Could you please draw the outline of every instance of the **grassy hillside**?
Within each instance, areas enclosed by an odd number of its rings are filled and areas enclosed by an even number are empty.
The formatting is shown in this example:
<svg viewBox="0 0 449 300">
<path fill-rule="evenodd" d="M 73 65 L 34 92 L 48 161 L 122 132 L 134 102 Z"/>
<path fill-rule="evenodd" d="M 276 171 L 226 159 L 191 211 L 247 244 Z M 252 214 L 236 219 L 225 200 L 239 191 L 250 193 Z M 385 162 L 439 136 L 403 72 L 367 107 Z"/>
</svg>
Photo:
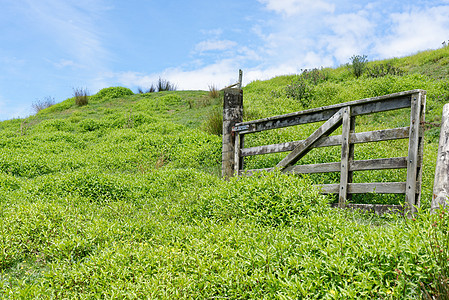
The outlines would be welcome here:
<svg viewBox="0 0 449 300">
<path fill-rule="evenodd" d="M 356 79 L 349 65 L 331 69 L 310 70 L 299 74 L 252 82 L 244 88 L 244 119 L 248 120 L 418 88 L 428 90 L 424 157 L 422 212 L 414 219 L 405 219 L 394 215 L 381 217 L 329 208 L 330 197 L 324 197 L 311 187 L 314 182 L 330 183 L 338 181 L 338 173 L 303 177 L 273 173 L 227 181 L 220 179 L 221 157 L 221 138 L 216 131 L 222 96 L 214 99 L 205 91 L 188 91 L 135 94 L 125 88 L 108 88 L 89 98 L 88 105 L 78 106 L 72 98 L 47 108 L 28 118 L 0 122 L 0 295 L 5 298 L 151 298 L 172 299 L 177 298 L 280 299 L 303 298 L 346 299 L 354 298 L 379 299 L 421 298 L 421 283 L 429 293 L 436 293 L 436 275 L 448 276 L 448 214 L 430 216 L 427 210 L 430 204 L 442 106 L 449 100 L 448 47 L 407 57 L 369 63 L 363 75 Z M 275 130 L 248 136 L 246 143 L 250 146 L 296 140 L 306 137 L 320 124 Z M 407 156 L 406 141 L 393 141 L 370 145 L 356 145 L 355 159 Z M 408 110 L 397 113 L 385 113 L 357 118 L 357 131 L 408 126 Z M 355 173 L 355 182 L 404 180 L 405 172 L 400 170 Z M 313 150 L 301 163 L 312 163 L 338 161 L 340 156 L 338 147 Z M 246 168 L 271 167 L 286 154 L 276 154 L 245 159 Z M 403 203 L 404 197 L 361 195 L 352 200 L 363 203 Z M 441 253 L 432 252 L 436 240 L 440 241 Z M 401 70 L 399 76 L 390 70 Z M 380 74 L 388 66 L 390 72 Z"/>
</svg>

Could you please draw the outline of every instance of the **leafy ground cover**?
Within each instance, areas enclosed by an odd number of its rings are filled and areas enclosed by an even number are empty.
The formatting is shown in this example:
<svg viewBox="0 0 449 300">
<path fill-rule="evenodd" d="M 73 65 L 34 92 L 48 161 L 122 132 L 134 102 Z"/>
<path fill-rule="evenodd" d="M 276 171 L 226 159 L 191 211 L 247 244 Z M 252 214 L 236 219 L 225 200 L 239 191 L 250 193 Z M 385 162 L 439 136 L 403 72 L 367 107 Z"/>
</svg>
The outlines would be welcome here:
<svg viewBox="0 0 449 300">
<path fill-rule="evenodd" d="M 244 88 L 245 120 L 418 88 L 427 90 L 427 127 L 425 138 L 422 209 L 413 220 L 394 215 L 377 216 L 350 211 L 331 209 L 328 204 L 332 199 L 321 195 L 311 186 L 316 182 L 329 183 L 338 181 L 338 174 L 325 174 L 303 177 L 273 173 L 225 181 L 220 178 L 221 158 L 221 137 L 215 128 L 222 97 L 214 98 L 204 91 L 172 91 L 136 94 L 125 88 L 107 88 L 88 98 L 88 105 L 78 106 L 73 98 L 40 110 L 35 116 L 0 122 L 0 295 L 5 298 L 103 298 L 296 299 L 418 299 L 427 294 L 436 295 L 441 282 L 447 278 L 448 213 L 428 214 L 431 196 L 442 106 L 449 98 L 449 81 L 433 71 L 435 64 L 446 65 L 447 47 L 385 62 L 369 62 L 368 66 L 390 63 L 396 73 L 371 76 L 367 73 L 356 78 L 347 67 L 316 70 L 310 73 L 277 77 L 267 81 L 254 81 Z M 314 124 L 250 135 L 245 142 L 250 146 L 303 139 L 319 125 Z M 408 126 L 408 110 L 358 118 L 357 127 L 361 131 Z M 396 141 L 356 146 L 356 159 L 406 156 L 406 142 Z M 355 182 L 404 180 L 405 172 L 401 171 L 356 172 Z M 340 149 L 333 147 L 313 150 L 301 163 L 338 162 Z M 286 154 L 249 157 L 245 162 L 247 168 L 271 167 Z M 402 203 L 404 198 L 363 195 L 352 200 L 361 203 Z M 307 94 L 293 93 L 291 89 L 302 88 L 307 84 Z M 299 101 L 296 95 L 307 95 Z"/>
</svg>

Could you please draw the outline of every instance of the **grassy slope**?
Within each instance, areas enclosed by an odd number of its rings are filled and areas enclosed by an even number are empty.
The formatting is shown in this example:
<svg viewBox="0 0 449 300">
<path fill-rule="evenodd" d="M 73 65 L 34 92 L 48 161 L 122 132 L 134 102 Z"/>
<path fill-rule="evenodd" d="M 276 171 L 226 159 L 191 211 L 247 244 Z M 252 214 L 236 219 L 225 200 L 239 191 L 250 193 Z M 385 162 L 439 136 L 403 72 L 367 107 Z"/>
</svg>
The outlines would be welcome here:
<svg viewBox="0 0 449 300">
<path fill-rule="evenodd" d="M 306 178 L 288 177 L 275 174 L 226 182 L 219 179 L 221 156 L 221 137 L 204 132 L 206 118 L 219 108 L 221 100 L 209 98 L 206 92 L 188 91 L 134 95 L 111 99 L 93 98 L 87 106 L 77 107 L 71 98 L 28 118 L 0 122 L 0 293 L 11 298 L 55 297 L 168 298 L 295 298 L 302 295 L 312 298 L 383 298 L 420 297 L 419 282 L 430 283 L 435 263 L 425 246 L 430 217 L 424 214 L 415 221 L 389 217 L 385 219 L 328 209 L 325 199 L 310 188 L 311 181 L 334 182 L 339 177 L 332 174 Z M 314 107 L 418 88 L 427 89 L 427 120 L 438 124 L 444 102 L 448 102 L 449 86 L 446 75 L 449 47 L 387 62 L 406 70 L 403 77 L 353 78 L 346 67 L 327 70 L 328 79 L 315 88 L 307 106 Z M 250 83 L 244 90 L 245 119 L 251 119 L 300 110 L 304 108 L 298 101 L 286 97 L 284 87 L 297 77 L 293 75 Z M 438 127 L 430 127 L 425 136 L 423 208 L 429 205 L 437 145 Z M 316 125 L 277 130 L 248 137 L 248 145 L 273 143 L 306 137 Z M 407 125 L 406 112 L 358 118 L 358 131 Z M 378 147 L 356 146 L 356 159 L 396 156 L 404 156 L 405 143 L 385 142 Z M 403 171 L 385 172 L 356 173 L 355 181 L 402 180 Z M 337 161 L 340 153 L 335 147 L 313 152 L 303 163 Z M 252 158 L 246 161 L 248 168 L 272 166 L 283 154 Z M 368 196 L 354 200 L 364 202 L 399 203 L 402 198 Z"/>
</svg>

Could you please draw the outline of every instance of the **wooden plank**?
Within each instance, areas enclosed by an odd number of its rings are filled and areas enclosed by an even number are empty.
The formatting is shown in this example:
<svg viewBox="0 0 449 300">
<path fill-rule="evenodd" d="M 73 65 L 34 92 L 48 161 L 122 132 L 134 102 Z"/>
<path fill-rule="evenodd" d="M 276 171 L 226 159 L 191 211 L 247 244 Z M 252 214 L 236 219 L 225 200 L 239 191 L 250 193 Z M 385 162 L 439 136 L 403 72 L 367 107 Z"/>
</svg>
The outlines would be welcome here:
<svg viewBox="0 0 449 300">
<path fill-rule="evenodd" d="M 406 202 L 408 205 L 409 210 L 411 214 L 416 213 L 416 186 L 418 162 L 418 155 L 420 120 L 421 98 L 421 93 L 412 95 L 412 100 L 410 120 L 409 146 L 408 153 L 408 157 L 407 178 L 406 182 L 407 184 L 407 188 L 405 194 Z"/>
<path fill-rule="evenodd" d="M 407 168 L 407 157 L 397 157 L 393 158 L 389 158 L 366 160 L 361 160 L 349 162 L 349 171 L 364 171 L 373 170 L 392 169 L 396 169 Z M 304 165 L 295 165 L 287 167 L 283 170 L 287 173 L 302 174 L 323 173 L 336 172 L 340 172 L 341 169 L 340 162 L 333 162 L 331 163 L 312 164 Z M 264 169 L 240 170 L 239 175 L 245 175 L 250 176 L 257 172 L 266 171 L 271 171 L 275 168 L 266 168 Z"/>
<path fill-rule="evenodd" d="M 356 117 L 352 116 L 350 119 L 350 123 L 349 140 L 351 136 L 351 135 L 355 133 L 356 119 Z M 354 160 L 354 151 L 355 147 L 353 143 L 350 143 L 349 146 L 349 152 L 348 161 L 350 165 Z M 348 174 L 348 183 L 352 183 L 353 181 L 353 171 L 349 169 Z M 348 194 L 346 203 L 347 202 L 352 200 L 352 194 Z"/>
<path fill-rule="evenodd" d="M 334 114 L 343 107 L 348 106 L 352 106 L 352 115 L 354 116 L 399 109 L 410 107 L 411 103 L 411 95 L 422 90 L 413 90 L 394 94 L 377 97 L 358 100 L 329 106 L 316 108 L 303 111 L 270 117 L 252 121 L 238 123 L 236 128 L 241 128 L 243 134 L 249 133 L 297 125 L 315 122 L 324 121 Z M 239 127 L 244 125 L 246 127 Z"/>
<path fill-rule="evenodd" d="M 309 151 L 313 145 L 320 137 L 325 136 L 329 134 L 336 129 L 342 120 L 344 108 L 342 108 L 336 113 L 305 140 L 300 144 L 280 162 L 275 166 L 282 170 L 288 166 L 293 164 L 296 162 Z"/>
<path fill-rule="evenodd" d="M 239 134 L 240 138 L 240 143 L 239 156 L 239 165 L 240 169 L 244 169 L 244 158 L 240 153 L 241 153 L 241 149 L 244 148 L 245 140 L 245 135 L 243 134 Z"/>
<path fill-rule="evenodd" d="M 362 171 L 373 170 L 392 169 L 396 169 L 407 168 L 407 157 L 396 157 L 394 158 L 389 158 L 366 160 L 361 160 L 349 162 L 349 171 Z M 341 169 L 340 162 L 333 162 L 331 163 L 312 164 L 306 165 L 298 165 L 290 166 L 285 169 L 286 172 L 297 174 L 323 173 L 334 172 L 339 172 Z"/>
<path fill-rule="evenodd" d="M 417 207 L 420 207 L 421 199 L 421 194 L 422 168 L 422 159 L 419 159 L 423 157 L 424 140 L 423 136 L 425 119 L 426 103 L 426 93 L 427 92 L 424 91 L 420 92 L 421 96 L 420 122 L 419 130 L 418 155 L 417 178 L 417 186 L 415 198 L 415 202 Z"/>
<path fill-rule="evenodd" d="M 351 119 L 351 106 L 346 107 L 343 112 L 342 125 L 342 141 L 341 152 L 340 177 L 339 200 L 339 207 L 344 208 L 346 204 L 347 200 L 348 177 L 349 175 L 349 153 L 350 147 L 349 138 L 351 123 L 350 125 Z"/>
<path fill-rule="evenodd" d="M 373 159 L 371 160 L 362 160 L 350 162 L 350 171 L 362 171 L 373 170 L 392 169 L 396 169 L 407 168 L 407 157 L 396 157 L 394 158 Z"/>
<path fill-rule="evenodd" d="M 241 168 L 240 162 L 241 164 L 240 156 L 241 140 L 240 135 L 237 131 L 235 134 L 234 155 L 234 174 L 238 175 Z"/>
<path fill-rule="evenodd" d="M 387 194 L 404 194 L 406 189 L 406 182 L 383 182 L 381 183 L 349 183 L 348 186 L 347 193 L 352 194 L 368 193 Z M 324 194 L 339 193 L 340 184 L 326 184 L 322 185 L 317 185 L 317 187 L 321 188 L 321 192 Z"/>
<path fill-rule="evenodd" d="M 340 162 L 334 162 L 330 163 L 313 164 L 303 165 L 298 165 L 290 166 L 284 169 L 285 173 L 302 174 L 320 173 L 339 172 L 340 170 Z"/>
<path fill-rule="evenodd" d="M 358 133 L 350 133 L 350 143 L 353 144 L 365 143 L 408 138 L 409 132 L 409 127 L 404 127 L 400 128 L 389 129 Z M 241 149 L 241 155 L 242 157 L 275 153 L 291 151 L 300 144 L 304 142 L 304 140 L 297 141 L 254 147 L 250 147 Z M 341 144 L 341 134 L 336 136 L 331 136 L 320 138 L 314 146 L 316 148 L 342 145 Z"/>
</svg>

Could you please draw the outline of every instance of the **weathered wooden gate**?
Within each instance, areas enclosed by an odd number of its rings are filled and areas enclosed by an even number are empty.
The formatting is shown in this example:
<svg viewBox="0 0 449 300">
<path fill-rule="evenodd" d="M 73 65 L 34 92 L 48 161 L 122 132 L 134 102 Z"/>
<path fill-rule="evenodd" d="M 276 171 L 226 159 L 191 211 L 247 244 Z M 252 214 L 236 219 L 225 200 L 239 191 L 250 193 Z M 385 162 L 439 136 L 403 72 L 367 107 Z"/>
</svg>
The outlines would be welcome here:
<svg viewBox="0 0 449 300">
<path fill-rule="evenodd" d="M 321 192 L 326 193 L 334 193 L 339 195 L 338 207 L 345 207 L 349 195 L 363 193 L 398 194 L 405 194 L 406 203 L 412 213 L 420 206 L 421 176 L 421 169 L 423 148 L 422 133 L 422 124 L 425 119 L 425 108 L 426 90 L 412 90 L 383 96 L 365 99 L 276 116 L 252 121 L 236 123 L 232 130 L 234 137 L 234 174 L 240 175 L 244 174 L 250 175 L 259 170 L 243 170 L 243 158 L 249 156 L 291 151 L 288 155 L 273 168 L 262 169 L 268 171 L 278 168 L 283 172 L 302 174 L 309 173 L 340 172 L 340 184 L 321 184 Z M 245 135 L 273 129 L 316 122 L 325 121 L 317 130 L 304 140 L 248 148 L 244 148 L 244 139 Z M 355 132 L 355 120 L 357 116 L 394 110 L 411 108 L 410 121 L 410 127 L 405 127 L 365 132 Z M 354 144 L 409 138 L 407 157 L 400 157 L 364 160 L 354 160 Z M 406 182 L 356 183 L 352 183 L 352 175 L 354 171 L 390 169 L 399 169 L 406 168 L 407 172 Z M 333 146 L 341 145 L 341 161 L 337 162 L 308 165 L 299 165 L 295 164 L 313 148 Z M 342 125 L 342 135 L 328 136 L 334 131 Z"/>
</svg>

